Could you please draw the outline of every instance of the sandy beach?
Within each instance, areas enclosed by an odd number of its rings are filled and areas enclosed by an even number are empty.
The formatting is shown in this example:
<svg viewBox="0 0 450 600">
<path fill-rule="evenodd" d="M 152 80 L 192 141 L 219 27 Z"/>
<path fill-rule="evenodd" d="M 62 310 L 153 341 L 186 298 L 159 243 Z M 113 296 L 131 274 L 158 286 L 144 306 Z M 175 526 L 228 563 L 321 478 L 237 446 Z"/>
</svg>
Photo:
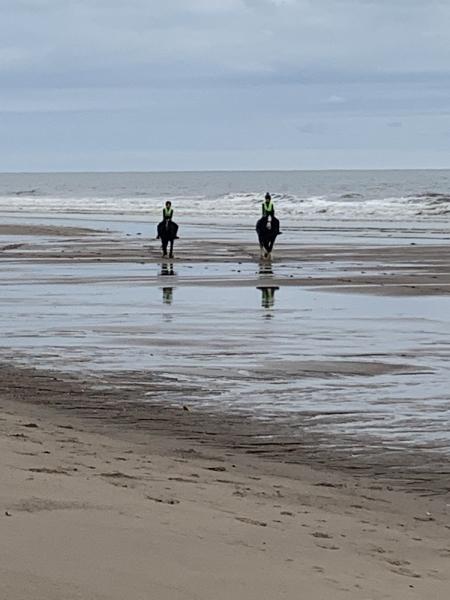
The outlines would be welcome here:
<svg viewBox="0 0 450 600">
<path fill-rule="evenodd" d="M 389 245 L 364 243 L 277 245 L 274 263 L 261 265 L 254 242 L 181 240 L 173 264 L 162 263 L 157 242 L 91 227 L 6 223 L 0 229 L 0 268 L 4 292 L 0 301 L 8 316 L 2 321 L 0 442 L 1 446 L 0 592 L 7 600 L 183 598 L 350 598 L 361 599 L 446 598 L 450 579 L 448 430 L 445 369 L 448 353 L 441 324 L 423 318 L 445 314 L 444 301 L 449 289 L 448 246 L 422 241 Z M 252 355 L 244 337 L 258 340 L 260 323 L 266 340 L 279 340 L 271 361 L 258 347 Z M 292 354 L 298 335 L 307 336 L 298 310 L 306 311 L 311 352 L 300 357 Z M 240 306 L 254 299 L 245 290 L 261 296 L 258 319 L 254 324 Z M 397 394 L 406 413 L 389 415 L 388 394 Z M 187 309 L 198 300 L 203 309 L 201 322 Z M 434 403 L 419 402 L 424 387 L 431 386 Z M 375 304 L 371 323 L 361 312 L 369 301 Z M 384 332 L 395 326 L 402 324 L 393 343 Z M 216 314 L 228 323 L 218 339 Z M 265 397 L 278 396 L 279 407 L 266 404 Z M 321 408 L 316 399 L 330 394 L 329 404 Z M 326 330 L 333 340 L 333 351 L 327 350 Z M 421 334 L 435 349 L 427 354 Z M 423 316 L 423 297 L 432 302 Z M 197 361 L 193 379 L 189 360 Z M 293 401 L 302 398 L 302 411 Z"/>
<path fill-rule="evenodd" d="M 76 406 L 83 399 L 82 391 L 53 380 L 60 400 L 60 409 L 44 407 L 52 388 L 51 379 L 24 372 L 2 377 L 1 456 L 1 593 L 7 599 L 143 598 L 151 595 L 160 598 L 296 598 L 300 592 L 311 598 L 446 598 L 449 581 L 449 549 L 448 495 L 426 491 L 411 493 L 398 490 L 395 481 L 387 482 L 385 473 L 378 477 L 355 476 L 345 472 L 252 457 L 229 447 L 211 446 L 194 413 L 180 411 L 191 436 L 170 431 L 170 414 L 147 412 L 142 421 L 123 406 L 129 425 L 102 414 L 101 405 L 93 405 L 83 418 Z M 28 386 L 30 376 L 39 392 L 37 406 Z M 73 404 L 65 403 L 69 395 Z"/>
</svg>

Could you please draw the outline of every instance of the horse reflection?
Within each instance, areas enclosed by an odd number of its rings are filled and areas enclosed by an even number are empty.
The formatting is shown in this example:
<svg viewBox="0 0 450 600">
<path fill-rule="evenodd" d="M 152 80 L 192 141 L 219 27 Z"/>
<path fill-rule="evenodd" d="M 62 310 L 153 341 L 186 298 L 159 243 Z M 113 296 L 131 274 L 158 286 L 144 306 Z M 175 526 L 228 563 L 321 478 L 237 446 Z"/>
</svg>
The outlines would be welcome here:
<svg viewBox="0 0 450 600">
<path fill-rule="evenodd" d="M 280 288 L 277 286 L 263 286 L 256 288 L 260 290 L 262 294 L 261 299 L 261 304 L 262 308 L 266 309 L 266 310 L 274 308 L 275 304 L 275 292 Z"/>
<path fill-rule="evenodd" d="M 163 289 L 162 287 L 163 297 L 163 303 L 169 305 L 171 305 L 173 301 L 173 287 L 164 287 Z"/>
<path fill-rule="evenodd" d="M 174 271 L 173 263 L 169 262 L 161 263 L 160 277 L 171 277 L 177 275 Z M 171 305 L 173 301 L 173 287 L 169 286 L 166 286 L 162 288 L 163 295 L 162 300 L 164 304 Z"/>
<path fill-rule="evenodd" d="M 174 276 L 175 274 L 174 270 L 173 263 L 162 263 L 161 266 L 160 276 Z"/>
<path fill-rule="evenodd" d="M 260 262 L 259 267 L 259 276 L 262 277 L 273 277 L 274 274 L 272 264 L 271 262 Z"/>
</svg>

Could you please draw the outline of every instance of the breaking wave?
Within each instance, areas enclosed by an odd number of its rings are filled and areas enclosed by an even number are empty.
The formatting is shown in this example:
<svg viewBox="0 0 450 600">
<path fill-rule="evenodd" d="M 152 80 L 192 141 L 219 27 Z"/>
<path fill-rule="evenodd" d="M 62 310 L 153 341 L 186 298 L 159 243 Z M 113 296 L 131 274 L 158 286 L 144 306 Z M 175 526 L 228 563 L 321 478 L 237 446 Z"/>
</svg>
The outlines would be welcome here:
<svg viewBox="0 0 450 600">
<path fill-rule="evenodd" d="M 265 193 L 232 192 L 216 197 L 209 197 L 205 195 L 162 194 L 157 197 L 152 197 L 143 192 L 136 192 L 131 196 L 60 196 L 46 195 L 36 189 L 12 191 L 0 196 L 0 212 L 22 212 L 62 214 L 131 215 L 143 215 L 156 216 L 160 214 L 163 203 L 170 196 L 177 214 L 194 219 L 224 218 L 237 220 L 241 217 L 256 216 Z M 366 197 L 360 192 L 349 192 L 342 194 L 300 196 L 288 193 L 272 194 L 278 215 L 296 220 L 315 218 L 352 220 L 377 219 L 412 219 L 443 218 L 450 213 L 450 194 L 429 192 L 397 197 Z"/>
</svg>

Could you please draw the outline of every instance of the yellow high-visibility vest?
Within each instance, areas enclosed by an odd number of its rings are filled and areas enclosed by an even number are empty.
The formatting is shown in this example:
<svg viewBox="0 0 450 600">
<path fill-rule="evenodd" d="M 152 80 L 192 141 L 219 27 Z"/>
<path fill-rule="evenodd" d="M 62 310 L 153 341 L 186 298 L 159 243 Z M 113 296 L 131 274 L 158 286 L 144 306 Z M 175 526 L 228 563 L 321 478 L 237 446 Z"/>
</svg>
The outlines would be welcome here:
<svg viewBox="0 0 450 600">
<path fill-rule="evenodd" d="M 274 212 L 274 206 L 272 201 L 270 201 L 268 205 L 266 202 L 261 203 L 263 204 L 262 205 L 263 215 L 270 214 Z"/>
</svg>

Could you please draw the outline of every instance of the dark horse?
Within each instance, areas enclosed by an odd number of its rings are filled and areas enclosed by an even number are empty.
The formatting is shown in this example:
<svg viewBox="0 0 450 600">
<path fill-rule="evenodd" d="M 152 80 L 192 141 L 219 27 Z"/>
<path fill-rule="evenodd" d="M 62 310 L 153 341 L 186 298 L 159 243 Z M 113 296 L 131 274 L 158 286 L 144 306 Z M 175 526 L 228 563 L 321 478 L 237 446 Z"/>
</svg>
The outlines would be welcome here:
<svg viewBox="0 0 450 600">
<path fill-rule="evenodd" d="M 280 225 L 279 221 L 276 217 L 266 216 L 258 220 L 256 227 L 258 237 L 261 250 L 261 256 L 270 259 L 272 251 L 276 238 L 280 233 Z"/>
<path fill-rule="evenodd" d="M 178 225 L 169 219 L 165 219 L 158 224 L 157 229 L 158 238 L 161 239 L 163 257 L 167 257 L 167 250 L 169 245 L 169 257 L 173 259 L 173 250 L 174 240 L 177 239 Z"/>
</svg>

